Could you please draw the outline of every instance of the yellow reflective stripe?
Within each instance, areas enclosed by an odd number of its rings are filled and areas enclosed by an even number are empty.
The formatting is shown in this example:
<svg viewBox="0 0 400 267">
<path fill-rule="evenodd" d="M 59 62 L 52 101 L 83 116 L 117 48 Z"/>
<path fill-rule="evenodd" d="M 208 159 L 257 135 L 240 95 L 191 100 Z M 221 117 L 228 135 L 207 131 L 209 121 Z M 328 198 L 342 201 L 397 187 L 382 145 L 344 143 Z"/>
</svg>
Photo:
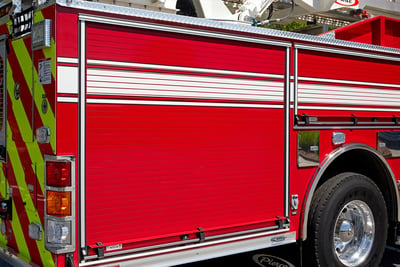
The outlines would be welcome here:
<svg viewBox="0 0 400 267">
<path fill-rule="evenodd" d="M 30 194 L 24 179 L 25 177 L 24 171 L 19 157 L 17 148 L 14 142 L 8 142 L 8 152 L 11 163 L 13 165 L 14 175 L 17 182 L 19 191 L 24 202 L 26 202 L 25 209 L 34 204 L 33 203 Z M 26 243 L 24 234 L 22 230 L 22 227 L 19 221 L 18 212 L 15 207 L 15 203 L 13 201 L 13 209 L 12 228 L 18 246 L 19 256 L 23 258 L 28 262 L 30 262 L 30 253 Z M 7 127 L 7 135 L 12 141 L 12 132 L 10 128 L 11 127 Z M 31 223 L 31 219 L 30 212 L 26 212 Z"/>
<path fill-rule="evenodd" d="M 0 166 L 0 197 L 1 195 L 4 199 L 8 199 L 9 195 L 8 197 L 8 182 L 6 176 L 4 172 L 4 163 L 1 163 Z"/>
<path fill-rule="evenodd" d="M 45 126 L 49 127 L 52 133 L 50 137 L 50 143 L 54 153 L 55 153 L 56 144 L 55 131 L 55 115 L 51 108 L 50 104 L 48 107 L 48 111 L 44 114 L 41 107 L 42 103 L 42 96 L 45 92 L 42 86 L 39 81 L 39 77 L 37 71 L 34 72 L 35 84 L 35 103 L 36 105 L 43 123 Z M 56 61 L 55 42 L 53 36 L 51 39 L 51 47 L 46 48 L 42 49 L 42 53 L 43 52 L 46 59 L 51 59 L 51 70 L 52 76 L 54 81 L 56 81 Z M 41 11 L 37 11 L 39 12 L 35 12 L 34 19 L 35 23 L 39 22 L 45 19 Z M 35 66 L 35 69 L 38 69 L 38 66 Z"/>
<path fill-rule="evenodd" d="M 18 213 L 15 207 L 14 202 L 13 204 L 13 214 L 16 214 L 13 216 L 12 225 L 12 230 L 18 247 L 19 255 L 20 258 L 29 263 L 31 260 L 29 250 L 26 243 L 23 231 L 22 232 L 22 227 L 19 220 Z"/>
<path fill-rule="evenodd" d="M 3 166 L 5 165 L 1 164 L 0 165 L 0 194 L 4 199 L 8 199 L 8 184 L 4 173 Z M 6 238 L 3 234 L 0 234 L 0 246 L 5 249 L 7 248 L 7 244 L 8 242 Z M 1 223 L 1 219 L 0 221 Z"/>
<path fill-rule="evenodd" d="M 27 84 L 32 96 L 32 69 L 33 63 L 30 55 L 22 39 L 12 42 L 12 43 L 17 59 L 24 75 L 25 80 Z M 35 82 L 35 100 L 34 100 L 36 107 L 39 112 L 42 121 L 44 125 L 45 125 L 51 129 L 55 129 L 55 117 L 50 105 L 49 105 L 47 113 L 43 115 L 41 106 L 42 104 L 42 95 L 46 95 L 42 85 L 38 82 L 39 78 L 37 73 L 35 70 L 34 74 Z M 55 148 L 55 136 L 53 133 L 50 142 L 52 147 Z"/>
<path fill-rule="evenodd" d="M 13 108 L 15 108 L 15 115 L 22 137 L 23 135 L 24 140 L 32 134 L 32 128 L 31 130 L 29 119 L 28 119 L 21 101 L 11 97 L 13 105 Z M 18 40 L 12 44 L 26 80 L 27 84 L 31 89 L 31 78 L 29 74 L 33 70 L 28 66 L 32 66 L 32 61 L 29 59 L 25 59 L 30 62 L 27 63 L 23 61 L 23 57 L 31 57 L 27 53 L 26 47 L 23 43 L 21 44 L 22 40 Z M 39 164 L 43 163 L 43 158 L 39 147 L 36 140 L 32 143 L 26 143 L 31 160 Z M 10 95 L 13 96 L 14 80 L 13 82 L 12 77 L 7 80 L 7 84 L 8 90 Z M 54 116 L 51 111 L 50 106 L 47 114 L 51 113 L 52 114 L 46 117 L 53 116 L 53 119 L 48 118 L 49 124 L 44 121 L 43 123 L 52 129 L 54 126 L 50 126 L 50 121 L 54 125 Z M 38 179 L 42 192 L 44 192 L 44 175 L 37 175 Z M 37 106 L 39 104 L 35 101 Z M 40 104 L 40 111 L 41 109 L 41 102 Z M 10 68 L 8 63 L 8 68 Z"/>
<path fill-rule="evenodd" d="M 23 199 L 26 203 L 25 208 L 30 223 L 35 222 L 40 224 L 40 219 L 30 195 L 29 190 L 25 181 L 25 173 L 15 144 L 12 140 L 12 133 L 10 127 L 7 127 L 8 149 L 9 158 L 12 164 L 16 180 Z M 10 97 L 12 103 L 12 107 L 21 136 L 33 134 L 30 125 L 30 124 L 21 101 L 14 98 L 14 97 Z M 32 162 L 40 163 L 44 161 L 37 143 L 36 141 L 32 143 L 25 143 Z M 51 253 L 45 250 L 44 238 L 40 241 L 36 241 L 41 258 L 42 262 L 53 263 Z M 7 68 L 7 84 L 8 94 L 13 95 L 14 83 L 11 66 L 8 61 Z M 36 175 L 43 193 L 44 191 L 44 175 Z M 35 168 L 31 165 L 33 173 L 35 173 Z M 21 230 L 22 236 L 19 238 L 25 239 Z M 23 71 L 25 76 L 24 69 Z"/>
</svg>

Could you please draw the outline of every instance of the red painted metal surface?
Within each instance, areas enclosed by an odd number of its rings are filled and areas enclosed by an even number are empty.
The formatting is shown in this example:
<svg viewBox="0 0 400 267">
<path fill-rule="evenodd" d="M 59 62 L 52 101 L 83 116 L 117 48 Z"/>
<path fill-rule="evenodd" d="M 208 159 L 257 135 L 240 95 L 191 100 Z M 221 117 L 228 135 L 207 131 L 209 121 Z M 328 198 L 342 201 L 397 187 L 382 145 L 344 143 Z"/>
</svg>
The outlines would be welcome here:
<svg viewBox="0 0 400 267">
<path fill-rule="evenodd" d="M 87 48 L 88 46 L 87 57 L 90 59 L 95 59 L 164 65 L 185 67 L 239 71 L 268 73 L 269 74 L 283 74 L 285 65 L 284 58 L 284 49 L 276 47 L 246 43 L 246 45 L 236 41 L 177 34 L 173 35 L 165 32 L 104 25 L 88 23 L 87 34 Z M 248 55 L 254 55 L 250 60 Z"/>
<path fill-rule="evenodd" d="M 364 57 L 356 57 L 347 55 L 344 53 L 325 53 L 317 51 L 300 50 L 299 57 L 299 77 L 306 77 L 321 78 L 345 81 L 352 81 L 376 83 L 391 84 L 389 83 L 400 84 L 400 76 L 397 74 L 400 73 L 400 66 L 388 60 L 381 60 Z"/>
<path fill-rule="evenodd" d="M 87 146 L 87 238 L 90 245 L 100 242 L 108 244 L 124 240 L 136 241 L 191 233 L 200 227 L 206 231 L 274 220 L 276 216 L 283 216 L 283 115 L 281 110 L 190 107 L 123 105 L 88 105 Z"/>
<path fill-rule="evenodd" d="M 400 20 L 381 16 L 377 16 L 377 17 L 356 23 L 339 29 L 335 30 L 335 37 L 338 39 L 370 44 L 396 48 L 400 48 Z"/>
<path fill-rule="evenodd" d="M 97 248 L 96 242 L 101 242 L 104 246 L 123 243 L 125 249 L 179 241 L 179 235 L 187 235 L 193 240 L 201 227 L 208 236 L 259 228 L 266 225 L 273 225 L 277 216 L 284 216 L 284 119 L 283 100 L 284 48 L 227 40 L 97 24 L 87 22 L 87 43 L 88 71 L 125 72 L 124 77 L 112 76 L 120 90 L 123 86 L 135 84 L 125 81 L 134 73 L 158 75 L 148 89 L 154 96 L 120 93 L 113 87 L 101 88 L 105 93 L 96 93 L 97 86 L 88 83 L 87 125 L 86 230 L 87 245 Z M 399 90 L 389 85 L 400 85 L 399 65 L 388 61 L 299 49 L 299 81 L 301 85 L 317 85 L 324 91 L 326 86 L 341 86 L 344 94 L 348 88 Z M 170 97 L 154 93 L 158 86 L 164 86 L 162 75 L 179 75 L 183 77 L 209 78 L 209 84 L 220 79 L 235 79 L 239 81 L 280 83 L 281 89 L 279 100 L 261 101 L 184 96 Z M 317 90 L 311 94 L 319 101 L 313 103 L 301 102 L 300 111 L 312 115 L 340 118 L 355 115 L 361 117 L 390 117 L 399 113 L 395 111 L 377 110 L 382 106 L 374 104 L 349 104 L 325 103 Z M 78 155 L 78 111 L 76 103 L 57 103 L 57 153 Z M 316 167 L 298 168 L 297 163 L 297 130 L 290 130 L 290 194 L 298 194 L 301 208 Z M 332 132 L 340 130 L 346 134 L 346 143 L 362 143 L 376 148 L 376 129 L 362 130 L 337 129 L 320 130 L 320 161 L 339 146 L 332 145 Z M 60 13 L 57 47 L 57 56 L 77 59 L 78 29 L 61 25 L 77 23 L 77 14 Z M 291 230 L 300 232 L 301 214 L 300 208 L 298 214 L 290 214 Z M 396 159 L 388 159 L 396 175 L 400 172 Z M 276 78 L 252 77 L 253 73 L 276 75 Z M 77 94 L 57 94 L 62 97 L 75 97 L 77 102 Z M 354 95 L 357 102 L 369 96 Z M 248 107 L 234 105 L 249 105 L 264 104 L 263 108 L 254 106 Z M 137 66 L 123 66 L 120 62 L 138 64 Z M 77 68 L 77 64 L 62 64 Z M 396 108 L 387 103 L 384 108 Z M 239 72 L 227 74 L 219 71 Z M 216 89 L 209 85 L 206 90 Z M 354 111 L 354 107 L 364 109 Z"/>
<path fill-rule="evenodd" d="M 182 97 L 155 96 L 151 98 L 141 97 L 119 93 L 117 99 L 91 93 L 88 100 L 111 102 L 107 104 L 87 104 L 87 110 L 87 236 L 87 243 L 94 247 L 97 241 L 106 245 L 164 238 L 195 233 L 201 227 L 207 234 L 212 232 L 227 233 L 234 227 L 256 228 L 268 222 L 273 226 L 277 216 L 284 216 L 284 190 L 283 161 L 284 143 L 283 83 L 281 78 L 278 108 L 252 107 L 234 107 L 229 100 L 200 99 L 190 96 L 191 88 L 187 89 Z M 242 81 L 246 75 L 256 72 L 284 76 L 284 49 L 254 44 L 243 44 L 239 42 L 95 24 L 91 24 L 87 29 L 88 62 L 93 59 L 113 62 L 114 67 L 106 71 L 125 70 L 124 77 L 114 76 L 119 82 L 127 80 L 131 72 L 136 70 L 117 67 L 122 62 L 152 64 L 153 68 L 168 66 L 196 68 L 190 72 L 191 77 L 203 77 L 211 87 L 214 79 L 234 78 Z M 171 103 L 144 105 L 135 102 L 123 105 L 113 103 L 116 99 L 135 100 L 167 100 Z M 234 77 L 223 74 L 206 75 L 196 72 L 197 68 L 205 72 L 223 70 L 244 72 Z M 165 85 L 165 78 L 159 78 L 146 89 L 150 93 Z M 154 75 L 183 75 L 174 70 L 167 72 L 154 72 Z M 207 90 L 225 90 L 224 80 L 218 80 L 220 86 Z M 265 80 L 260 78 L 246 78 L 249 83 Z M 233 102 L 238 104 L 258 104 L 242 100 Z M 256 54 L 255 60 L 248 61 L 248 54 Z M 113 94 L 116 88 L 100 88 Z M 175 86 L 193 86 L 187 81 Z M 88 84 L 88 90 L 95 92 L 96 88 Z M 90 70 L 100 69 L 94 66 Z"/>
</svg>

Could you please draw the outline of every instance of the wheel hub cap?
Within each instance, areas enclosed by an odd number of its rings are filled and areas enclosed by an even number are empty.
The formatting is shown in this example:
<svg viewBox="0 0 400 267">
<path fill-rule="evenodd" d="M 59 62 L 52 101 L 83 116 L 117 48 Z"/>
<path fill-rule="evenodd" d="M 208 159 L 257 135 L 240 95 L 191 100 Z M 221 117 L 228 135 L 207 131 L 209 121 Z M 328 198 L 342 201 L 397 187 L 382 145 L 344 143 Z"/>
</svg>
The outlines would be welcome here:
<svg viewBox="0 0 400 267">
<path fill-rule="evenodd" d="M 352 240 L 354 236 L 354 228 L 352 222 L 348 220 L 343 220 L 340 225 L 339 232 L 339 237 L 342 242 L 348 242 Z"/>
<path fill-rule="evenodd" d="M 375 224 L 373 214 L 370 208 L 365 202 L 359 200 L 355 200 L 346 204 L 339 213 L 336 219 L 334 230 L 334 247 L 337 257 L 342 264 L 346 266 L 357 266 L 364 262 L 368 256 L 372 248 L 375 235 Z"/>
</svg>

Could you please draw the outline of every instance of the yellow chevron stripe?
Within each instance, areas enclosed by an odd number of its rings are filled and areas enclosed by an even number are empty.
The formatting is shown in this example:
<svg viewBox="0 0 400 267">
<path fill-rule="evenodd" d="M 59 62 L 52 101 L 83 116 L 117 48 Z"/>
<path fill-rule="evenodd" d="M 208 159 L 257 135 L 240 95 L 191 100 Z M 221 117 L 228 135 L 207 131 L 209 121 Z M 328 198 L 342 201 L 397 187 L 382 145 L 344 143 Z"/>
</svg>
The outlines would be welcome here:
<svg viewBox="0 0 400 267">
<path fill-rule="evenodd" d="M 13 41 L 12 44 L 18 61 L 24 75 L 24 78 L 29 88 L 31 94 L 32 96 L 32 67 L 33 63 L 31 59 L 31 56 L 28 51 L 22 39 L 18 39 L 20 40 Z M 35 84 L 35 101 L 36 107 L 40 114 L 43 124 L 51 129 L 55 129 L 55 116 L 50 106 L 46 114 L 41 113 L 42 107 L 41 109 L 42 101 L 42 97 L 45 93 L 42 85 L 38 82 L 39 78 L 36 70 L 34 74 Z M 52 134 L 50 143 L 53 148 L 55 147 L 55 136 L 56 135 Z M 40 154 L 40 158 L 42 157 Z"/>
<path fill-rule="evenodd" d="M 18 40 L 11 43 L 14 49 L 26 81 L 31 91 L 32 82 L 31 71 L 32 61 L 30 60 L 30 56 L 22 40 Z M 30 126 L 29 120 L 26 115 L 24 108 L 20 100 L 15 100 L 15 98 L 11 97 L 13 105 L 16 109 L 16 116 L 18 125 L 22 136 L 24 140 L 30 140 L 28 139 L 32 134 L 32 130 Z M 43 164 L 43 158 L 39 146 L 36 141 L 31 143 L 26 143 L 31 160 L 39 164 Z M 14 82 L 12 78 L 7 80 L 7 84 L 10 96 L 14 96 L 13 95 Z M 39 183 L 43 193 L 44 191 L 44 175 L 38 175 Z M 48 118 L 50 124 L 50 120 L 54 126 L 54 114 L 52 119 Z M 41 109 L 41 101 L 38 109 L 42 110 Z M 47 114 L 52 113 L 50 109 Z M 37 106 L 39 104 L 35 101 Z M 44 124 L 48 125 L 45 121 Z M 50 125 L 50 129 L 53 129 Z"/>
<path fill-rule="evenodd" d="M 22 229 L 18 216 L 13 216 L 12 224 L 12 228 L 15 238 L 18 248 L 19 254 L 19 258 L 20 258 L 29 263 L 31 260 L 30 256 L 29 249 L 27 246 Z M 13 202 L 13 209 L 12 213 L 17 215 L 18 213 L 14 204 Z"/>
<path fill-rule="evenodd" d="M 23 167 L 19 158 L 18 151 L 15 143 L 11 141 L 7 144 L 8 146 L 9 158 L 13 166 L 15 177 L 17 181 L 19 190 L 23 201 L 27 203 L 25 207 L 30 208 L 33 204 L 32 200 L 30 196 L 28 188 L 24 180 L 25 175 L 24 172 Z M 13 216 L 12 225 L 14 235 L 18 246 L 19 256 L 24 258 L 26 262 L 30 262 L 30 254 L 29 249 L 25 241 L 25 237 L 20 224 L 18 216 L 18 212 L 13 201 L 13 213 L 17 216 Z M 11 127 L 7 127 L 7 135 L 12 141 L 12 132 L 10 128 Z M 32 213 L 27 211 L 29 221 L 31 221 L 30 214 Z"/>
<path fill-rule="evenodd" d="M 56 142 L 55 135 L 55 117 L 50 105 L 46 114 L 42 113 L 42 97 L 45 93 L 43 86 L 39 82 L 38 72 L 32 68 L 33 62 L 24 42 L 22 39 L 11 42 L 24 77 L 18 77 L 25 80 L 32 96 L 32 87 L 34 86 L 34 103 L 39 113 L 43 124 L 49 127 L 52 134 L 50 144 L 55 154 L 55 146 Z M 30 121 L 20 100 L 17 100 L 13 97 L 14 83 L 11 66 L 8 62 L 7 67 L 7 90 L 12 102 L 13 113 L 15 114 L 17 124 L 23 140 L 26 140 L 26 146 L 32 162 L 37 164 L 38 167 L 36 173 L 42 192 L 44 192 L 44 161 L 38 143 L 32 140 L 32 130 L 30 126 Z M 26 203 L 25 207 L 29 222 L 33 222 L 40 223 L 40 219 L 30 195 L 29 190 L 25 181 L 25 174 L 23 164 L 20 159 L 16 145 L 12 140 L 12 133 L 8 126 L 7 130 L 8 136 L 7 142 L 10 161 L 13 166 L 16 179 L 22 198 Z M 31 260 L 30 255 L 18 216 L 14 216 L 12 223 L 13 230 L 21 258 L 28 262 Z M 42 262 L 44 266 L 54 266 L 54 261 L 50 252 L 45 249 L 44 235 L 41 241 L 36 241 Z M 55 45 L 53 37 L 51 41 L 52 47 L 43 49 L 45 57 L 52 60 L 52 75 L 55 81 Z M 41 12 L 36 12 L 38 20 L 44 19 Z M 5 245 L 8 241 L 0 235 L 0 242 Z M 32 169 L 35 174 L 35 167 L 24 166 Z M 13 204 L 14 213 L 17 213 Z M 12 25 L 8 22 L 8 26 Z M 5 189 L 7 192 L 7 184 Z M 0 186 L 2 185 L 0 180 Z"/>
<path fill-rule="evenodd" d="M 4 199 L 8 199 L 9 198 L 8 193 L 8 183 L 4 173 L 4 168 L 3 170 L 4 165 L 2 164 L 0 164 L 0 197 L 1 195 Z M 7 248 L 7 244 L 8 242 L 5 236 L 1 234 L 0 235 L 0 246 L 5 249 Z"/>
<path fill-rule="evenodd" d="M 43 113 L 41 108 L 42 102 L 42 96 L 45 92 L 42 85 L 40 84 L 38 75 L 37 71 L 34 72 L 35 84 L 35 102 L 41 118 L 44 125 L 50 128 L 53 133 L 50 138 L 50 143 L 54 153 L 56 148 L 56 135 L 54 134 L 56 129 L 55 122 L 55 116 L 50 106 L 46 114 Z M 56 47 L 55 42 L 53 36 L 51 39 L 51 47 L 46 48 L 42 49 L 42 51 L 47 59 L 51 59 L 51 70 L 54 81 L 56 81 Z M 41 21 L 45 19 L 41 11 L 39 11 L 34 13 L 34 22 L 36 23 Z"/>
<path fill-rule="evenodd" d="M 10 139 L 12 136 L 11 130 L 7 126 L 8 136 L 9 140 L 7 144 L 11 163 L 12 163 L 15 175 L 23 200 L 27 203 L 25 206 L 26 212 L 30 223 L 35 222 L 40 224 L 40 219 L 33 202 L 30 196 L 28 188 L 24 178 L 25 174 L 15 143 Z M 21 101 L 17 100 L 13 97 L 10 97 L 12 104 L 13 112 L 15 115 L 19 130 L 24 140 L 28 140 L 32 133 L 32 130 L 30 126 L 29 121 Z M 36 141 L 32 143 L 25 143 L 32 162 L 41 163 L 43 164 L 43 159 L 37 142 Z M 44 238 L 40 241 L 36 241 L 39 249 L 41 258 L 43 263 L 47 262 L 47 265 L 54 264 L 50 253 L 45 249 Z M 12 70 L 9 62 L 7 65 L 7 84 L 8 94 L 13 96 L 14 82 L 12 74 Z M 44 174 L 38 175 L 39 185 L 44 193 Z M 35 173 L 35 167 L 31 166 L 33 173 Z M 21 230 L 22 236 L 19 238 L 25 239 Z M 25 70 L 23 70 L 26 78 Z"/>
</svg>

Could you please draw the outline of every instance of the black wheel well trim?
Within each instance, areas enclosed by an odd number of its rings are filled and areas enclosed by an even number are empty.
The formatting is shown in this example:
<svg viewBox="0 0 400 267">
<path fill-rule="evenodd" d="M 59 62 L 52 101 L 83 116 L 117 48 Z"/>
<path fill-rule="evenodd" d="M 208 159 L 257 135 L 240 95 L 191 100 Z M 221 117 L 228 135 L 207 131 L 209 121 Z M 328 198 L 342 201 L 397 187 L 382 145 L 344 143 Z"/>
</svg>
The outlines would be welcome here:
<svg viewBox="0 0 400 267">
<path fill-rule="evenodd" d="M 373 148 L 367 145 L 359 143 L 352 143 L 341 146 L 327 155 L 317 168 L 308 186 L 306 191 L 305 196 L 306 201 L 303 201 L 300 222 L 301 229 L 300 229 L 299 233 L 301 233 L 300 240 L 307 240 L 308 220 L 311 204 L 312 199 L 321 179 L 324 175 L 329 167 L 342 155 L 350 151 L 357 150 L 362 150 L 374 156 L 381 163 L 383 168 L 385 168 L 387 173 L 391 178 L 392 183 L 391 184 L 390 192 L 391 197 L 395 199 L 395 205 L 394 209 L 397 214 L 397 222 L 400 222 L 400 200 L 398 192 L 395 188 L 398 188 L 397 182 L 391 169 L 390 166 L 384 157 Z"/>
</svg>

